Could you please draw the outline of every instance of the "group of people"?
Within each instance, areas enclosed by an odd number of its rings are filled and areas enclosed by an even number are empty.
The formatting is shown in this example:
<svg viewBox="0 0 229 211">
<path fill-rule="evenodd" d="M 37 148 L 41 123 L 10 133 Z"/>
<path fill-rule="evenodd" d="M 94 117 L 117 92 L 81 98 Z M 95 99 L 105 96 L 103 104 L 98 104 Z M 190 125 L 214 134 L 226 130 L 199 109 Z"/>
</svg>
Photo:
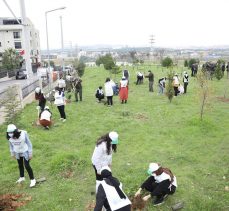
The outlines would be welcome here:
<svg viewBox="0 0 229 211">
<path fill-rule="evenodd" d="M 184 86 L 180 83 L 179 78 L 177 73 L 174 75 L 173 80 L 174 95 L 176 96 L 179 94 L 183 94 L 187 93 L 187 88 L 189 81 L 189 77 L 187 71 L 184 71 L 183 76 L 183 82 Z M 142 84 L 143 82 L 144 77 L 147 78 L 148 78 L 149 82 L 149 92 L 154 92 L 154 87 L 153 89 L 154 83 L 154 75 L 151 70 L 149 70 L 147 75 L 144 76 L 144 74 L 140 72 L 137 72 L 137 78 L 136 85 Z M 164 94 L 166 82 L 166 77 L 163 77 L 158 80 L 158 94 Z"/>
<path fill-rule="evenodd" d="M 49 106 L 46 106 L 46 100 L 44 95 L 40 87 L 37 87 L 35 90 L 35 99 L 38 100 L 38 107 L 37 105 L 38 112 L 38 116 L 40 125 L 42 125 L 45 129 L 49 129 L 52 124 L 52 119 L 51 121 L 52 113 L 49 108 Z M 57 107 L 58 110 L 60 114 L 60 121 L 61 119 L 64 123 L 66 121 L 65 106 L 65 102 L 64 88 L 62 87 L 56 86 L 58 87 L 55 87 L 54 99 L 54 103 Z"/>
<path fill-rule="evenodd" d="M 103 206 L 108 211 L 112 210 L 121 211 L 131 211 L 131 203 L 127 196 L 122 189 L 122 183 L 112 175 L 111 164 L 112 166 L 112 154 L 117 151 L 117 146 L 119 142 L 119 136 L 117 132 L 112 131 L 102 136 L 98 139 L 91 159 L 96 178 L 96 205 L 94 211 L 101 211 Z M 32 145 L 27 132 L 24 130 L 19 130 L 14 124 L 10 124 L 7 128 L 6 137 L 9 142 L 11 156 L 17 160 L 19 171 L 19 178 L 16 183 L 20 183 L 25 181 L 24 168 L 27 170 L 30 180 L 30 187 L 34 187 L 36 182 L 30 162 L 33 154 Z M 140 187 L 134 196 L 136 197 L 140 195 L 142 188 L 151 193 L 143 198 L 146 202 L 149 198 L 154 197 L 153 203 L 155 206 L 161 204 L 168 195 L 174 193 L 177 187 L 176 178 L 169 169 L 163 167 L 157 163 L 150 163 L 148 171 L 149 177 Z M 46 106 L 46 100 L 41 88 L 37 87 L 35 90 L 35 97 L 38 101 L 39 113 L 39 122 L 45 129 L 49 129 L 52 123 L 51 119 L 52 114 L 48 106 Z M 55 100 L 54 103 L 57 107 L 62 121 L 66 122 L 65 105 L 65 81 L 61 78 L 58 82 L 58 86 L 56 87 L 54 96 Z M 97 90 L 95 95 L 99 102 L 105 98 L 106 95 L 108 105 L 113 105 L 114 84 L 108 77 L 104 85 L 105 91 L 104 93 L 101 85 Z M 125 71 L 119 83 L 119 95 L 121 104 L 127 103 L 128 95 L 129 76 Z M 149 78 L 149 91 L 153 91 L 154 74 L 149 70 L 149 74 L 144 77 Z M 161 92 L 163 92 L 165 85 L 166 78 L 161 78 L 159 82 L 163 88 Z M 75 80 L 75 84 L 81 84 L 82 80 Z M 82 91 L 80 99 L 82 101 Z M 82 86 L 78 88 L 82 90 Z"/>
<path fill-rule="evenodd" d="M 107 77 L 104 86 L 104 90 L 106 91 L 103 91 L 102 86 L 99 86 L 97 90 L 96 91 L 95 96 L 98 100 L 98 102 L 101 102 L 105 97 L 106 95 L 107 100 L 105 104 L 109 105 L 107 106 L 112 106 L 113 104 L 113 96 L 115 95 L 116 91 L 119 95 L 121 103 L 127 103 L 128 97 L 128 88 L 129 82 L 127 78 L 123 75 L 121 81 L 120 79 L 119 85 L 115 84 L 114 81 Z"/>
<path fill-rule="evenodd" d="M 52 114 L 48 106 L 46 106 L 46 99 L 40 87 L 35 88 L 35 99 L 38 100 L 38 104 L 37 108 L 39 112 L 38 111 L 39 122 L 45 129 L 49 129 L 52 123 L 51 118 Z M 66 89 L 66 82 L 63 78 L 61 76 L 57 83 L 57 86 L 55 87 L 54 94 L 53 99 L 54 97 L 54 105 L 56 105 L 58 110 L 60 114 L 60 120 L 64 122 L 66 121 L 66 115 L 65 111 L 66 99 L 65 95 Z M 82 101 L 82 79 L 79 77 L 75 77 L 72 81 L 73 91 L 74 89 L 75 95 L 75 102 Z"/>
<path fill-rule="evenodd" d="M 96 181 L 96 205 L 94 211 L 101 211 L 104 206 L 107 211 L 115 210 L 124 211 L 131 211 L 131 203 L 130 201 L 124 192 L 121 183 L 117 178 L 113 177 L 111 169 L 112 163 L 112 154 L 117 151 L 117 146 L 119 142 L 119 137 L 118 132 L 112 131 L 98 138 L 91 160 L 93 168 L 94 168 Z M 144 189 L 150 193 L 142 198 L 145 202 L 151 198 L 155 197 L 152 202 L 154 206 L 162 204 L 167 196 L 175 193 L 177 185 L 176 177 L 173 174 L 169 168 L 163 168 L 159 163 L 150 163 L 148 170 L 149 177 L 144 181 L 138 190 L 135 194 L 135 198 L 140 195 L 142 190 Z"/>
<path fill-rule="evenodd" d="M 173 78 L 173 79 L 174 95 L 177 96 L 179 94 L 186 94 L 187 92 L 187 87 L 189 83 L 189 77 L 187 71 L 184 71 L 183 78 L 183 82 L 184 86 L 183 87 L 179 80 L 178 74 L 176 73 Z"/>
<path fill-rule="evenodd" d="M 112 154 L 117 152 L 117 146 L 119 143 L 119 136 L 117 132 L 112 131 L 98 138 L 91 159 L 95 174 L 96 182 L 96 203 L 94 211 L 101 211 L 103 207 L 108 211 L 114 210 L 115 211 L 131 211 L 131 202 L 123 191 L 122 184 L 117 178 L 113 177 L 111 168 L 112 164 Z M 155 197 L 152 202 L 154 206 L 162 204 L 168 195 L 175 193 L 177 185 L 176 177 L 173 174 L 169 168 L 163 168 L 159 163 L 150 163 L 148 170 L 149 177 L 145 180 L 135 194 L 135 197 L 139 196 L 142 190 L 144 189 L 150 193 L 142 198 L 146 201 L 151 198 Z M 14 124 L 10 124 L 7 126 L 6 137 L 9 142 L 11 157 L 17 160 L 19 171 L 19 178 L 15 183 L 21 183 L 25 181 L 24 168 L 26 169 L 30 179 L 30 188 L 34 187 L 36 184 L 36 180 L 34 176 L 33 170 L 30 164 L 33 155 L 32 144 L 26 131 L 18 129 Z"/>
</svg>

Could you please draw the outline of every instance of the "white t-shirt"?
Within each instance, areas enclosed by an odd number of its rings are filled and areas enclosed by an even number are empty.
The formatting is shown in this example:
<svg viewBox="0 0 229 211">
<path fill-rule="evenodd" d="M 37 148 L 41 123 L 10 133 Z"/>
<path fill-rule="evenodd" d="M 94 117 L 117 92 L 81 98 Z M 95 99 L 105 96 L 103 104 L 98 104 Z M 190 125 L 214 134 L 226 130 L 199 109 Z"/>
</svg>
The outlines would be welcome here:
<svg viewBox="0 0 229 211">
<path fill-rule="evenodd" d="M 108 96 L 113 96 L 113 92 L 112 83 L 113 82 L 109 81 L 104 84 L 105 91 L 105 95 Z"/>
<path fill-rule="evenodd" d="M 126 198 L 127 199 L 121 199 L 116 190 L 114 186 L 109 185 L 103 180 L 101 183 L 101 184 L 103 187 L 109 204 L 112 211 L 117 210 L 121 208 L 131 204 L 131 203 L 127 196 L 125 194 Z M 119 185 L 120 189 L 121 189 L 121 184 Z"/>
<path fill-rule="evenodd" d="M 120 82 L 120 86 L 123 87 L 127 87 L 128 83 L 128 81 L 126 80 L 121 80 Z"/>
<path fill-rule="evenodd" d="M 100 174 L 100 171 L 102 167 L 106 166 L 111 165 L 112 161 L 112 148 L 110 153 L 108 156 L 107 151 L 106 143 L 104 142 L 101 143 L 101 144 L 95 147 L 91 160 L 93 165 L 95 166 L 98 173 Z"/>
<path fill-rule="evenodd" d="M 64 95 L 64 94 L 62 91 L 60 95 L 59 92 L 60 91 L 56 91 L 54 96 L 55 98 L 54 104 L 57 106 L 59 106 L 64 105 L 65 99 L 63 95 Z"/>
<path fill-rule="evenodd" d="M 50 121 L 51 119 L 51 113 L 47 110 L 45 110 L 41 113 L 40 120 L 45 120 Z"/>
</svg>

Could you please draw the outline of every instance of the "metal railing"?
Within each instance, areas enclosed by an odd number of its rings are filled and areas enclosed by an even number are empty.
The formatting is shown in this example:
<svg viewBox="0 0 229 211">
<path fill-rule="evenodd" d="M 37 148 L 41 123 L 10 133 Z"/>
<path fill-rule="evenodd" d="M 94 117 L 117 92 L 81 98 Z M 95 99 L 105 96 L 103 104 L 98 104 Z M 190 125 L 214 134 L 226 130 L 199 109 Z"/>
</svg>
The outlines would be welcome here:
<svg viewBox="0 0 229 211">
<path fill-rule="evenodd" d="M 36 89 L 36 87 L 39 87 L 39 80 L 37 80 L 32 83 L 22 88 L 22 95 L 23 99 Z"/>
<path fill-rule="evenodd" d="M 8 77 L 7 76 L 7 71 L 5 70 L 0 70 L 0 78 Z"/>
</svg>

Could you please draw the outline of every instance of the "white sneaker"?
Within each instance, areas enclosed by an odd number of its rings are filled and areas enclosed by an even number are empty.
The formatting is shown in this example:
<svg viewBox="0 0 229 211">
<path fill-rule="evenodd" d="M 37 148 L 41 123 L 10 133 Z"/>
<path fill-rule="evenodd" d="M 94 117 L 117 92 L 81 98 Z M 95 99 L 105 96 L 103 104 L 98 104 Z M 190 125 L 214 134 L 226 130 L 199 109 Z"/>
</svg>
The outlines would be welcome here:
<svg viewBox="0 0 229 211">
<path fill-rule="evenodd" d="M 64 119 L 62 118 L 58 119 L 62 121 Z"/>
<path fill-rule="evenodd" d="M 20 177 L 16 182 L 16 183 L 20 183 L 24 181 L 25 181 L 25 177 Z"/>
<path fill-rule="evenodd" d="M 67 120 L 65 119 L 64 118 L 62 122 L 65 122 Z"/>
<path fill-rule="evenodd" d="M 34 187 L 36 184 L 36 180 L 34 178 L 32 181 L 31 179 L 30 187 Z"/>
</svg>

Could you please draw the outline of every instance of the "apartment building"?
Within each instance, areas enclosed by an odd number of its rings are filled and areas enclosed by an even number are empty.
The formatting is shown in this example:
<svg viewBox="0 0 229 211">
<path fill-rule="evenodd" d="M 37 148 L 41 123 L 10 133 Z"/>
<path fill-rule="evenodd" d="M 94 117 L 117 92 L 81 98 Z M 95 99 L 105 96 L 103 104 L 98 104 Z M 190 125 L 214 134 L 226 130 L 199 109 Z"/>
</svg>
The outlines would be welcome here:
<svg viewBox="0 0 229 211">
<path fill-rule="evenodd" d="M 16 19 L 8 18 L 1 18 L 0 16 L 0 62 L 1 60 L 2 54 L 6 49 L 11 48 L 15 49 L 22 56 L 24 56 L 24 43 L 22 31 L 23 30 L 23 26 L 18 23 Z M 26 22 L 27 22 L 30 33 L 30 43 L 29 41 L 30 47 L 30 54 L 31 62 L 35 64 L 39 62 L 40 62 L 41 58 L 40 46 L 40 42 L 39 31 L 35 29 L 34 25 L 32 23 L 28 18 Z M 21 21 L 19 18 L 19 22 L 21 23 Z"/>
</svg>

